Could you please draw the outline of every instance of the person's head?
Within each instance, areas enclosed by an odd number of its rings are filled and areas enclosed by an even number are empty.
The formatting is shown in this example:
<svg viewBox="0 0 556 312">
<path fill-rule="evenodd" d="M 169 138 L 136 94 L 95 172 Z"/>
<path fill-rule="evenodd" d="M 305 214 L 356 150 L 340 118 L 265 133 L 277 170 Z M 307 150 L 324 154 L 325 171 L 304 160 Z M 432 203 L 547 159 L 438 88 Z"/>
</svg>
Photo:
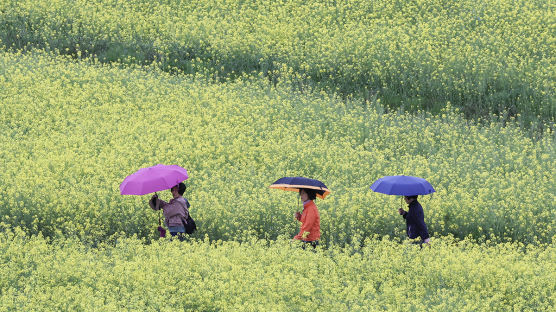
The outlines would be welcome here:
<svg viewBox="0 0 556 312">
<path fill-rule="evenodd" d="M 301 200 L 304 202 L 308 200 L 315 200 L 316 198 L 316 191 L 312 189 L 300 189 L 299 191 Z"/>
<path fill-rule="evenodd" d="M 407 204 L 409 204 L 414 201 L 417 200 L 418 195 L 414 195 L 410 196 L 404 196 L 404 199 Z"/>
<path fill-rule="evenodd" d="M 179 183 L 179 184 L 171 188 L 171 190 L 170 190 L 174 198 L 178 197 L 183 195 L 186 189 L 186 185 L 182 182 Z"/>
</svg>

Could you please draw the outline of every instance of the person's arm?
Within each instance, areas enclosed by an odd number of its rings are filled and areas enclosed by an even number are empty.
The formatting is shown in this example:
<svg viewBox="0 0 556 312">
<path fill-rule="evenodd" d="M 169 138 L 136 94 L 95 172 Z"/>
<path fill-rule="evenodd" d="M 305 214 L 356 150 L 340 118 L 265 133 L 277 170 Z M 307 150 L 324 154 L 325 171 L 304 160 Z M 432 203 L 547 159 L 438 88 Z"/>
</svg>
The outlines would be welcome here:
<svg viewBox="0 0 556 312">
<path fill-rule="evenodd" d="M 316 214 L 314 210 L 312 209 L 308 209 L 307 212 L 305 219 L 301 226 L 299 234 L 293 237 L 297 239 L 304 240 L 310 233 L 309 229 L 310 230 L 313 226 L 316 221 Z"/>
<path fill-rule="evenodd" d="M 409 211 L 404 211 L 402 215 L 404 219 L 408 221 L 411 224 L 415 223 L 415 213 L 414 209 L 409 209 Z"/>
<path fill-rule="evenodd" d="M 157 208 L 155 201 L 156 203 L 156 200 L 154 196 L 149 200 L 149 206 L 154 210 L 158 210 L 159 208 L 158 206 Z"/>
<path fill-rule="evenodd" d="M 159 199 L 157 195 L 153 195 L 153 196 L 149 201 L 149 206 L 154 210 L 160 210 L 167 203 Z"/>
</svg>

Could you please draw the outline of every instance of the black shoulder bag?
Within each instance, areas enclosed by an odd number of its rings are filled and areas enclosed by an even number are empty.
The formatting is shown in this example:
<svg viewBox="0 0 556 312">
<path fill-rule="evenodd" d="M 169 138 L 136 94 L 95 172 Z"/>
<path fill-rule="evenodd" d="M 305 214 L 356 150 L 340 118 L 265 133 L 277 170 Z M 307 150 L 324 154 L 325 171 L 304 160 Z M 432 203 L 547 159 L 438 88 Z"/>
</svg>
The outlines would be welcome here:
<svg viewBox="0 0 556 312">
<path fill-rule="evenodd" d="M 185 199 L 187 208 L 188 216 L 184 221 L 185 233 L 190 234 L 194 233 L 196 230 L 197 229 L 196 224 L 192 217 L 189 211 L 190 204 L 189 203 L 187 199 Z"/>
</svg>

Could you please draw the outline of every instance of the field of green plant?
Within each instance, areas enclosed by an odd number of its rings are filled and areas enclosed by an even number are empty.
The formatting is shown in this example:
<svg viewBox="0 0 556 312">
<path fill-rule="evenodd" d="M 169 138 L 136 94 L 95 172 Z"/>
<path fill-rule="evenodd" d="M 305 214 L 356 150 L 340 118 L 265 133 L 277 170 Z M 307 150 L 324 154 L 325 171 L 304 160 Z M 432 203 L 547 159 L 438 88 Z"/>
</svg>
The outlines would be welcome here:
<svg viewBox="0 0 556 312">
<path fill-rule="evenodd" d="M 547 1 L 497 0 L 488 2 L 424 0 L 406 1 L 225 1 L 8 0 L 0 2 L 0 311 L 176 311 L 552 311 L 556 305 L 556 197 L 555 75 L 553 5 Z M 158 164 L 177 164 L 189 170 L 186 194 L 199 230 L 183 243 L 157 238 L 158 214 L 147 206 L 148 196 L 120 196 L 119 183 L 137 169 Z M 380 177 L 400 174 L 424 177 L 437 189 L 435 194 L 421 197 L 432 245 L 422 249 L 406 240 L 404 220 L 399 216 L 400 198 L 372 192 L 368 187 Z M 333 192 L 324 200 L 316 200 L 321 218 L 321 244 L 316 251 L 304 251 L 290 240 L 300 227 L 292 214 L 302 208 L 296 193 L 270 189 L 269 185 L 283 176 L 305 176 L 323 181 Z M 172 195 L 164 190 L 159 196 L 167 200 Z"/>
<path fill-rule="evenodd" d="M 17 231 L 18 235 L 0 232 L 0 311 L 119 311 L 123 310 L 146 311 L 426 311 L 552 311 L 556 300 L 556 250 L 553 245 L 538 247 L 509 244 L 482 246 L 466 241 L 455 242 L 449 238 L 434 239 L 433 248 L 421 250 L 416 246 L 399 244 L 388 240 L 371 240 L 362 250 L 338 249 L 306 252 L 282 239 L 271 242 L 224 242 L 217 244 L 200 241 L 186 243 L 158 241 L 146 245 L 135 239 L 122 239 L 115 244 L 89 248 L 73 240 L 49 243 L 39 237 L 27 238 Z"/>
<path fill-rule="evenodd" d="M 118 231 L 153 238 L 157 216 L 147 205 L 148 196 L 120 196 L 118 187 L 125 177 L 140 168 L 160 163 L 181 165 L 191 172 L 186 195 L 192 204 L 191 212 L 200 222 L 199 237 L 230 240 L 251 236 L 272 240 L 281 234 L 293 234 L 298 227 L 291 214 L 299 208 L 296 194 L 268 189 L 269 185 L 282 176 L 308 176 L 322 180 L 333 192 L 328 199 L 317 202 L 322 218 L 323 238 L 327 243 L 343 244 L 375 234 L 404 237 L 405 226 L 397 211 L 400 199 L 372 192 L 369 188 L 373 181 L 385 175 L 405 174 L 426 177 L 438 192 L 421 200 L 426 210 L 426 221 L 433 235 L 471 236 L 476 239 L 515 240 L 529 243 L 550 242 L 556 235 L 556 162 L 554 141 L 551 133 L 536 142 L 525 136 L 517 126 L 502 127 L 494 122 L 487 126 L 478 126 L 450 111 L 437 118 L 425 113 L 417 115 L 384 113 L 379 102 L 364 106 L 355 102 L 344 102 L 324 93 L 303 94 L 283 85 L 273 89 L 258 79 L 212 84 L 200 79 L 176 76 L 157 70 L 125 69 L 79 63 L 41 53 L 27 54 L 0 54 L 0 83 L 2 102 L 0 145 L 4 168 L 0 173 L 0 210 L 3 223 L 21 227 L 33 234 L 73 236 L 99 242 Z"/>
<path fill-rule="evenodd" d="M 446 1 L 442 0 L 332 1 L 289 0 L 285 1 L 174 0 L 170 1 L 72 0 L 7 0 L 0 3 L 0 39 L 4 45 L 18 49 L 37 47 L 76 57 L 94 54 L 101 62 L 121 61 L 127 63 L 149 64 L 154 62 L 165 70 L 192 73 L 202 72 L 221 79 L 237 77 L 243 73 L 260 73 L 275 83 L 281 78 L 296 82 L 296 88 L 325 90 L 348 96 L 353 95 L 369 100 L 380 99 L 386 107 L 415 111 L 422 109 L 438 112 L 449 102 L 470 117 L 485 117 L 492 113 L 518 117 L 519 121 L 533 129 L 544 128 L 544 124 L 552 125 L 556 119 L 555 86 L 554 73 L 556 69 L 553 26 L 554 6 L 547 0 Z"/>
</svg>

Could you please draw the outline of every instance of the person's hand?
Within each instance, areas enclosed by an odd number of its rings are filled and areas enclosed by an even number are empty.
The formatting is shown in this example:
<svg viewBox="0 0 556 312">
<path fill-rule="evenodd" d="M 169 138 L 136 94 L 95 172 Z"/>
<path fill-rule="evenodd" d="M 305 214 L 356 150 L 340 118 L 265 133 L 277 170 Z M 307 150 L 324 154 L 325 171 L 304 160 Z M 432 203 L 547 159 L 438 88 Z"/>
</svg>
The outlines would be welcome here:
<svg viewBox="0 0 556 312">
<path fill-rule="evenodd" d="M 299 212 L 295 212 L 294 215 L 295 219 L 298 219 L 298 221 L 301 217 L 301 213 Z"/>
<path fill-rule="evenodd" d="M 404 215 L 405 213 L 404 209 L 400 208 L 399 207 L 398 211 L 400 215 Z"/>
</svg>

